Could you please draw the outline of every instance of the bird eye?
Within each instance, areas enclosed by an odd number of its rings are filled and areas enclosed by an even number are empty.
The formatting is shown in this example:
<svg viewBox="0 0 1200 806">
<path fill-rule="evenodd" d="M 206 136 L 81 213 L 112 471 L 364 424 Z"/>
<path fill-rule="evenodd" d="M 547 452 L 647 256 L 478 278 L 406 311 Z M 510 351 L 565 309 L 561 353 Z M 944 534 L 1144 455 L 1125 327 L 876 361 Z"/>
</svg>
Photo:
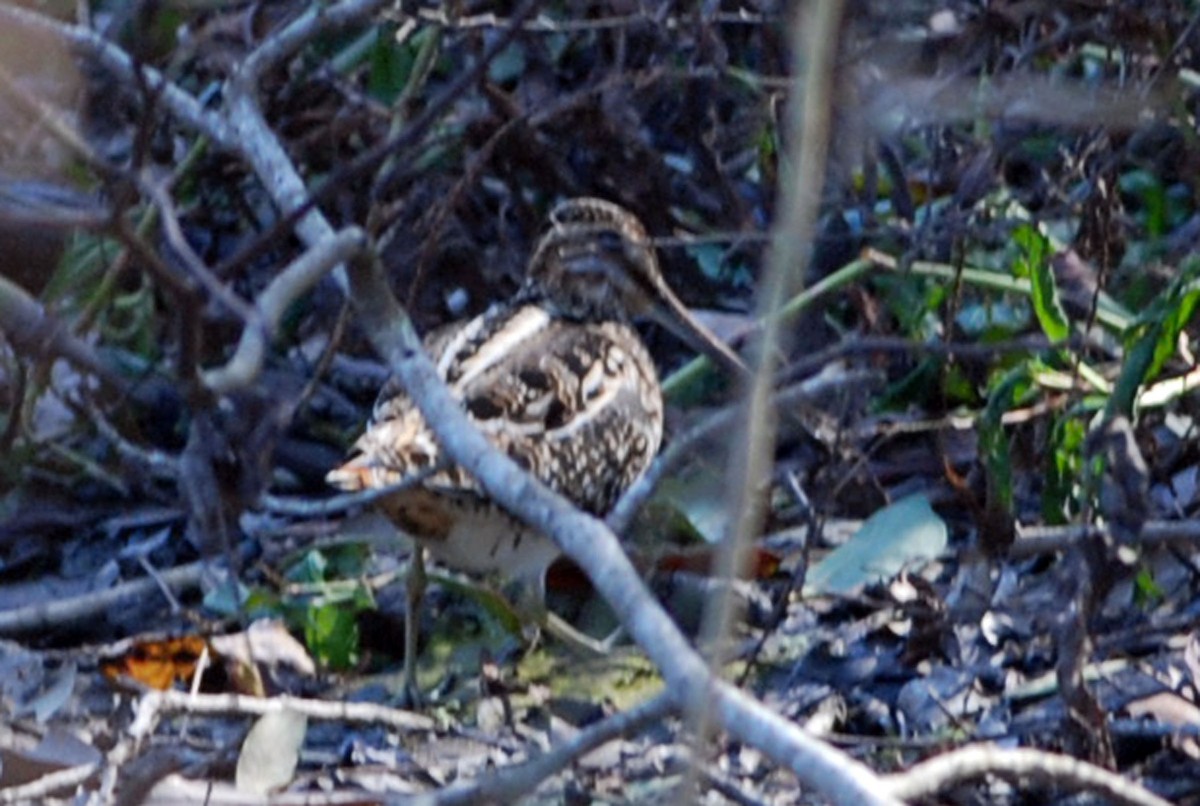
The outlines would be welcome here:
<svg viewBox="0 0 1200 806">
<path fill-rule="evenodd" d="M 622 235 L 615 230 L 607 229 L 596 233 L 596 241 L 602 250 L 609 252 L 622 252 L 624 249 L 624 239 Z"/>
</svg>

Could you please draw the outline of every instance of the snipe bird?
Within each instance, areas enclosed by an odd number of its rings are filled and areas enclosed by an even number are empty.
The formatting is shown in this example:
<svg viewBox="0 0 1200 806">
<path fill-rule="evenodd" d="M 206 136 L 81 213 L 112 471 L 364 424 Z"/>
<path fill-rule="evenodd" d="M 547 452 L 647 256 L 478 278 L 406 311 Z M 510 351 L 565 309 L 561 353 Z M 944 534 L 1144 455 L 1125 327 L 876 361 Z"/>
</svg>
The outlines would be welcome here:
<svg viewBox="0 0 1200 806">
<path fill-rule="evenodd" d="M 631 323 L 635 317 L 651 316 L 732 373 L 745 371 L 739 357 L 692 317 L 664 281 L 653 246 L 639 220 L 624 208 L 597 198 L 576 198 L 560 204 L 550 213 L 550 224 L 528 264 L 526 280 L 514 296 L 473 319 L 432 332 L 424 344 L 442 379 L 489 440 L 535 477 L 588 513 L 602 517 L 646 470 L 659 449 L 663 431 L 663 402 L 655 364 Z M 489 500 L 472 477 L 456 466 L 439 468 L 439 445 L 417 409 L 394 378 L 382 389 L 366 431 L 354 445 L 352 459 L 327 474 L 329 483 L 349 492 L 384 487 L 436 470 L 419 484 L 384 498 L 375 506 L 418 542 L 409 571 L 404 694 L 415 695 L 416 618 L 424 585 L 422 547 L 447 566 L 470 573 L 497 572 L 541 594 L 545 572 L 561 551 L 549 538 L 529 528 Z"/>
</svg>

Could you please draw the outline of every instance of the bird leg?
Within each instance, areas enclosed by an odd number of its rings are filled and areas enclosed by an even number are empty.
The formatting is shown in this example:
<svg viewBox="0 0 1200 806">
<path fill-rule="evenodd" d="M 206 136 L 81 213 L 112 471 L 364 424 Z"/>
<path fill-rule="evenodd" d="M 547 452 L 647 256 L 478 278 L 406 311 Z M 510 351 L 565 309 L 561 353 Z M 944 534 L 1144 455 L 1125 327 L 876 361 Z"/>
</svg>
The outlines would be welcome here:
<svg viewBox="0 0 1200 806">
<path fill-rule="evenodd" d="M 418 643 L 421 608 L 427 584 L 423 547 L 416 543 L 410 556 L 406 582 L 406 596 L 404 662 L 402 677 L 398 695 L 401 704 L 408 707 L 420 706 L 421 698 L 417 674 Z"/>
</svg>

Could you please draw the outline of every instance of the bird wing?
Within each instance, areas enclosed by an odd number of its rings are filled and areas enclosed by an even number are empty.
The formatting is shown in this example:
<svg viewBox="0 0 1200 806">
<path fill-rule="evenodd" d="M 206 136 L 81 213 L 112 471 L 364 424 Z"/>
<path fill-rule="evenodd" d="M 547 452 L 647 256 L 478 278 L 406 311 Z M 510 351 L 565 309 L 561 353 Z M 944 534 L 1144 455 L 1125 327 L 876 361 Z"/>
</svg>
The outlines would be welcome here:
<svg viewBox="0 0 1200 806">
<path fill-rule="evenodd" d="M 497 447 L 533 475 L 586 511 L 602 515 L 644 471 L 660 446 L 662 427 L 662 403 L 653 363 L 633 329 L 620 323 L 576 323 L 555 318 L 536 305 L 496 309 L 460 326 L 431 335 L 425 344 L 440 374 L 478 428 Z M 355 445 L 356 456 L 329 474 L 330 482 L 345 489 L 365 489 L 399 482 L 438 464 L 439 447 L 422 416 L 394 379 L 382 391 L 370 425 Z M 478 492 L 477 483 L 457 467 L 434 474 L 422 487 L 447 493 Z"/>
</svg>

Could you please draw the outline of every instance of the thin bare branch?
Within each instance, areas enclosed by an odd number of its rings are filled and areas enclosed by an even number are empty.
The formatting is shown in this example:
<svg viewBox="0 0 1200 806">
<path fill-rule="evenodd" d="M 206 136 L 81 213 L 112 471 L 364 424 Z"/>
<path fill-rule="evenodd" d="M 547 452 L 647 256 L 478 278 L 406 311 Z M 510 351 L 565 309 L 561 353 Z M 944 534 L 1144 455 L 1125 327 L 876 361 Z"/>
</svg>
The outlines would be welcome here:
<svg viewBox="0 0 1200 806">
<path fill-rule="evenodd" d="M 682 461 L 694 452 L 698 444 L 721 433 L 727 433 L 737 425 L 742 415 L 741 407 L 730 407 L 711 414 L 685 432 L 673 438 L 667 448 L 661 452 L 645 475 L 626 491 L 605 520 L 615 534 L 622 534 L 640 509 L 653 494 L 662 480 L 679 467 Z M 813 377 L 779 391 L 774 396 L 773 404 L 776 409 L 789 409 L 826 396 L 834 391 L 867 383 L 878 376 L 870 370 L 850 372 L 836 377 Z"/>
<path fill-rule="evenodd" d="M 96 774 L 100 768 L 100 763 L 86 763 L 53 771 L 22 785 L 0 788 L 0 803 L 11 803 L 15 804 L 41 802 L 49 796 L 72 790 Z"/>
<path fill-rule="evenodd" d="M 205 694 L 168 690 L 146 692 L 140 699 L 130 733 L 135 738 L 148 736 L 161 715 L 172 713 L 260 716 L 264 714 L 288 710 L 321 720 L 383 725 L 402 730 L 431 730 L 436 725 L 431 718 L 410 712 L 369 703 L 336 702 L 307 699 L 285 695 L 267 698 L 244 696 L 233 694 Z"/>
<path fill-rule="evenodd" d="M 647 13 L 638 13 L 588 19 L 560 20 L 542 15 L 520 23 L 521 30 L 540 33 L 576 33 L 592 31 L 621 29 L 640 24 L 663 25 L 669 30 L 695 24 L 694 19 L 670 16 L 660 19 Z M 511 28 L 513 23 L 512 18 L 505 18 L 491 12 L 466 16 L 450 16 L 443 9 L 421 8 L 418 13 L 422 21 L 453 29 L 498 28 Z M 711 14 L 711 22 L 725 24 L 761 25 L 776 18 L 744 10 Z"/>
<path fill-rule="evenodd" d="M 673 707 L 672 699 L 663 693 L 633 708 L 606 718 L 546 752 L 522 764 L 503 768 L 477 778 L 450 786 L 435 795 L 430 802 L 439 806 L 451 806 L 455 804 L 471 804 L 487 801 L 512 802 L 534 791 L 538 785 L 585 754 L 622 735 L 627 735 L 668 716 Z"/>
<path fill-rule="evenodd" d="M 389 5 L 388 0 L 348 0 L 334 5 L 313 4 L 301 15 L 267 38 L 241 63 L 237 78 L 248 89 L 255 88 L 264 71 L 276 65 L 310 42 L 321 33 L 338 30 L 360 23 L 377 14 L 384 6 Z"/>
<path fill-rule="evenodd" d="M 0 635 L 50 630 L 61 625 L 75 623 L 105 613 L 108 609 L 133 601 L 142 600 L 156 590 L 158 583 L 152 578 L 141 578 L 98 591 L 36 603 L 0 612 Z M 196 562 L 161 572 L 160 579 L 175 593 L 197 587 L 206 571 L 204 562 Z"/>
<path fill-rule="evenodd" d="M 291 304 L 315 285 L 322 277 L 358 253 L 364 247 L 365 237 L 360 229 L 353 227 L 335 233 L 314 245 L 275 277 L 255 300 L 256 315 L 247 323 L 235 354 L 224 366 L 206 371 L 203 376 L 206 386 L 219 393 L 224 393 L 247 386 L 257 378 L 265 360 L 267 348 L 283 316 Z"/>
<path fill-rule="evenodd" d="M 214 275 L 191 246 L 183 232 L 176 210 L 174 201 L 163 184 L 143 175 L 138 182 L 141 188 L 157 207 L 161 224 L 168 243 L 188 274 L 209 295 L 243 320 L 248 329 L 262 329 L 261 320 L 255 308 L 240 298 Z"/>
</svg>

